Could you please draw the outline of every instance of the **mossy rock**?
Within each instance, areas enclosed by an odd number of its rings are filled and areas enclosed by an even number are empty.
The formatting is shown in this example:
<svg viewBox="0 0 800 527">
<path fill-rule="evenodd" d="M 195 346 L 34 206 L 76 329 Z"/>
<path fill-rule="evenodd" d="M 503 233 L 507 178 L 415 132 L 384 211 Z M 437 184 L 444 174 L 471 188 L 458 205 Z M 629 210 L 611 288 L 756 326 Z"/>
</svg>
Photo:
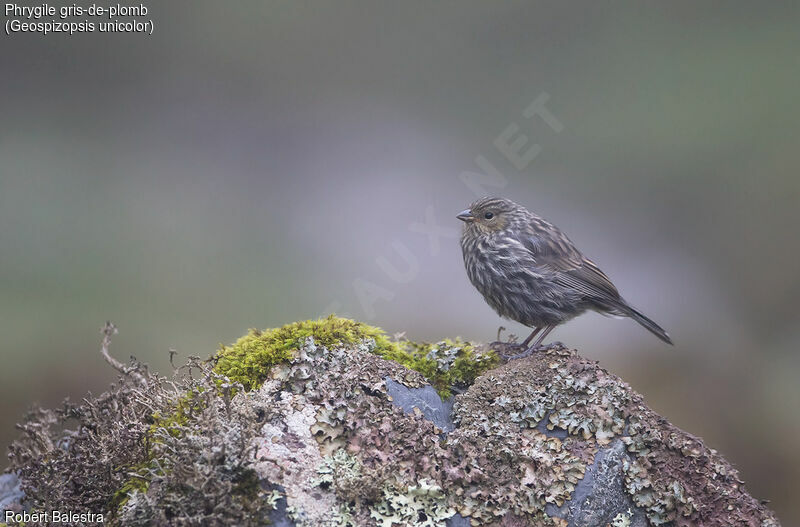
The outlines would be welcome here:
<svg viewBox="0 0 800 527">
<path fill-rule="evenodd" d="M 57 409 L 31 411 L 8 455 L 31 509 L 102 511 L 111 525 L 263 525 L 267 524 L 328 525 L 528 525 L 551 527 L 578 525 L 728 527 L 732 525 L 780 526 L 772 512 L 745 491 L 734 467 L 695 437 L 682 432 L 654 413 L 626 383 L 568 349 L 556 346 L 478 375 L 497 360 L 494 353 L 455 339 L 428 345 L 390 339 L 381 330 L 349 320 L 333 317 L 250 334 L 221 352 L 214 363 L 193 357 L 170 380 L 136 366 L 145 383 L 129 375 L 101 395 Z M 422 407 L 404 408 L 390 386 L 431 392 L 423 377 L 443 392 L 466 383 L 472 385 L 448 405 L 448 417 L 455 426 L 444 431 Z M 244 363 L 266 380 L 257 390 L 258 376 L 244 389 L 221 376 L 220 364 L 239 367 Z"/>
<path fill-rule="evenodd" d="M 312 337 L 316 345 L 330 349 L 346 347 L 362 346 L 368 351 L 388 360 L 392 360 L 423 375 L 444 397 L 450 396 L 453 387 L 466 388 L 483 372 L 497 365 L 499 361 L 496 353 L 490 350 L 483 350 L 459 339 L 448 339 L 434 344 L 391 340 L 383 330 L 360 322 L 332 315 L 322 319 L 297 322 L 277 328 L 264 330 L 251 329 L 248 333 L 229 346 L 222 345 L 216 357 L 215 371 L 242 385 L 249 390 L 256 389 L 268 379 L 273 366 L 290 361 L 295 353 L 300 349 L 308 337 Z"/>
</svg>

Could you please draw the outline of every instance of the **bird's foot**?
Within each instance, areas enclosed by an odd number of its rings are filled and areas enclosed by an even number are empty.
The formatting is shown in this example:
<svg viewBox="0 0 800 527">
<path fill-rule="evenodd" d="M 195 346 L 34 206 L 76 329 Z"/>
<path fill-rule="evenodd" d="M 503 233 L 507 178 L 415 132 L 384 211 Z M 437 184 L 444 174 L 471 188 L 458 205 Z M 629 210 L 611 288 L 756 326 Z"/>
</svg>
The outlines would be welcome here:
<svg viewBox="0 0 800 527">
<path fill-rule="evenodd" d="M 535 351 L 544 353 L 560 355 L 566 355 L 575 353 L 563 343 L 560 341 L 555 341 L 550 343 L 541 345 L 537 347 Z"/>
<path fill-rule="evenodd" d="M 541 351 L 541 347 L 536 348 L 531 347 L 520 353 L 514 355 L 504 356 L 508 361 L 527 357 L 533 354 L 534 352 Z"/>
<path fill-rule="evenodd" d="M 555 342 L 544 344 L 534 347 L 532 346 L 521 352 L 513 355 L 504 355 L 504 358 L 508 361 L 527 357 L 537 352 L 545 352 L 549 350 L 556 350 L 560 351 L 569 349 L 560 341 L 555 341 Z"/>
<path fill-rule="evenodd" d="M 488 344 L 488 349 L 493 350 L 504 361 L 510 360 L 509 357 L 519 354 L 520 350 L 526 349 L 522 345 L 514 342 L 496 341 Z"/>
<path fill-rule="evenodd" d="M 568 349 L 564 343 L 560 341 L 556 341 L 547 344 L 543 344 L 537 347 L 537 351 L 546 351 L 551 349 L 556 350 L 564 350 Z"/>
</svg>

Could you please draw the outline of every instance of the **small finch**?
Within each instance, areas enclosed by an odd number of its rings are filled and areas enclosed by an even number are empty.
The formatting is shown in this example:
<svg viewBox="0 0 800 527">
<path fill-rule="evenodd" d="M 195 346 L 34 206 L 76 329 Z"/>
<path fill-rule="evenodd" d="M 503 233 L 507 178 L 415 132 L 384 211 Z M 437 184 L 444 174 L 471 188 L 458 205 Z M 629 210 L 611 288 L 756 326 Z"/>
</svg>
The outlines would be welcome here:
<svg viewBox="0 0 800 527">
<path fill-rule="evenodd" d="M 469 208 L 456 216 L 465 223 L 461 239 L 462 252 L 468 277 L 487 302 L 498 314 L 534 329 L 521 345 L 525 348 L 538 333 L 538 339 L 520 357 L 539 348 L 544 338 L 557 326 L 570 320 L 588 310 L 611 316 L 632 318 L 663 341 L 672 345 L 670 337 L 660 326 L 627 303 L 610 280 L 592 261 L 585 257 L 557 227 L 510 200 L 499 198 L 484 198 L 473 202 Z"/>
</svg>

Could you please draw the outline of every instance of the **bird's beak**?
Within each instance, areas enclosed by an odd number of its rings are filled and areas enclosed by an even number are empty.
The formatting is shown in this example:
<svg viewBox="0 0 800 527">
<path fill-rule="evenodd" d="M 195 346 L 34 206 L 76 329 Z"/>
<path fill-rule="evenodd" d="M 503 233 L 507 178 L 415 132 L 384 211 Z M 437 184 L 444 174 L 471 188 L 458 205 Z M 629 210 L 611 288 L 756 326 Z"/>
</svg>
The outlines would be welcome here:
<svg viewBox="0 0 800 527">
<path fill-rule="evenodd" d="M 467 209 L 458 214 L 456 217 L 460 220 L 469 223 L 474 221 L 475 217 L 472 215 L 471 210 Z"/>
</svg>

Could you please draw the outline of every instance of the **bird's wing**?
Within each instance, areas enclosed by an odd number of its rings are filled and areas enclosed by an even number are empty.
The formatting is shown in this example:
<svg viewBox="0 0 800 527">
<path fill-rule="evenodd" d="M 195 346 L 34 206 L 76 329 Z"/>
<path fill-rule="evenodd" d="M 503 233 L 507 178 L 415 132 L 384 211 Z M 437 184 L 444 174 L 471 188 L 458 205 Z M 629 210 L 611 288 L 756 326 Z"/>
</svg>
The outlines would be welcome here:
<svg viewBox="0 0 800 527">
<path fill-rule="evenodd" d="M 551 273 L 555 281 L 578 292 L 587 298 L 612 306 L 618 304 L 620 300 L 619 292 L 610 280 L 599 268 L 595 263 L 583 256 L 570 240 L 556 227 L 541 219 L 537 219 L 523 238 L 523 244 L 530 253 L 535 267 L 538 272 Z"/>
<path fill-rule="evenodd" d="M 558 274 L 556 281 L 570 287 L 580 292 L 585 296 L 602 304 L 608 307 L 615 307 L 620 301 L 620 297 L 619 292 L 607 276 L 590 260 L 584 258 L 582 264 L 578 267 Z"/>
</svg>

